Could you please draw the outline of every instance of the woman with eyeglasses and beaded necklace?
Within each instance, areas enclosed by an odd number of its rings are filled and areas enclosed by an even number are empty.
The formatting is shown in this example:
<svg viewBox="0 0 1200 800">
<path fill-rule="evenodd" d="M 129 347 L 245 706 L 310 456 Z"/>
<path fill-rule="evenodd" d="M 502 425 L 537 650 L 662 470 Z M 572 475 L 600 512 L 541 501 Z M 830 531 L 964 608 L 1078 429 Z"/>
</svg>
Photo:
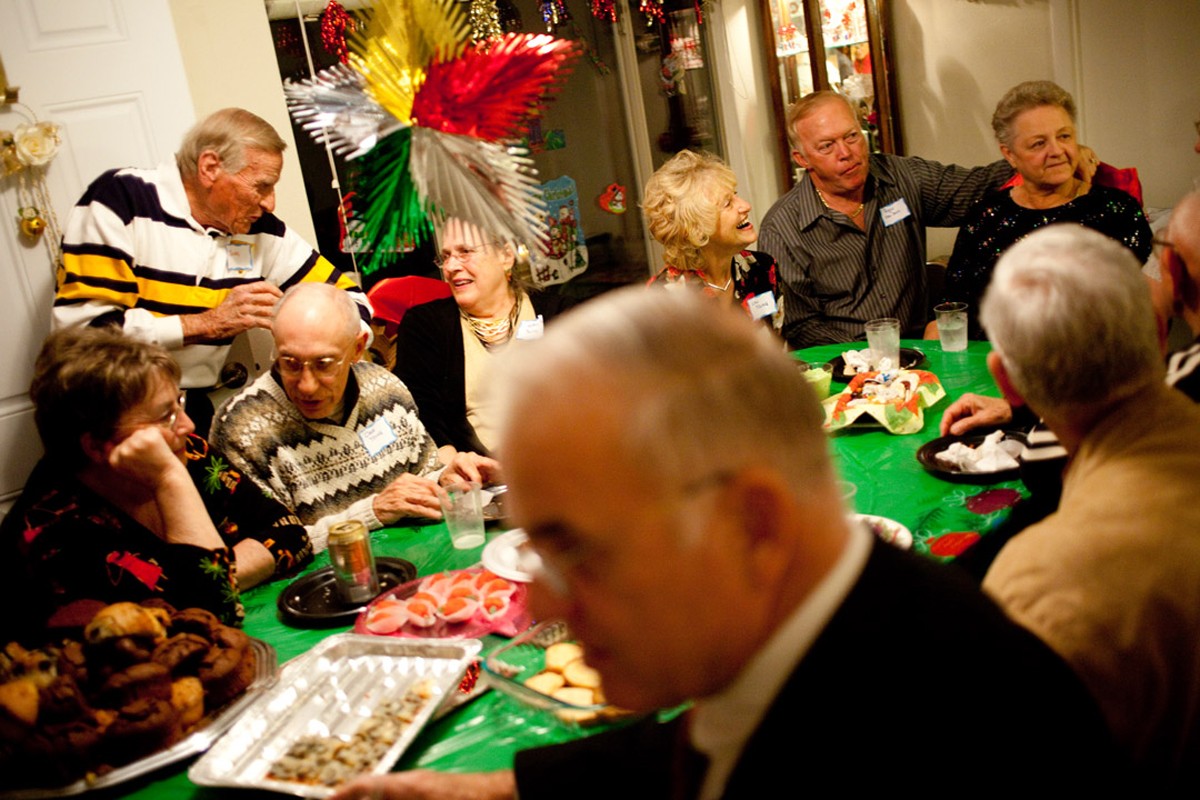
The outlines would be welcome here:
<svg viewBox="0 0 1200 800">
<path fill-rule="evenodd" d="M 515 277 L 516 251 L 511 243 L 502 242 L 466 220 L 450 218 L 441 229 L 438 263 L 453 296 L 408 309 L 398 329 L 395 372 L 411 391 L 422 421 L 438 446 L 443 463 L 455 451 L 489 454 L 493 442 L 493 420 L 483 394 L 484 370 L 495 354 L 512 342 L 540 337 L 543 324 L 565 309 L 570 303 L 560 296 L 525 290 Z"/>
<path fill-rule="evenodd" d="M 37 358 L 31 391 L 35 421 L 46 452 L 0 529 L 0 556 L 7 568 L 0 592 L 10 612 L 0 619 L 1 641 L 32 637 L 50 627 L 61 628 L 83 623 L 96 606 L 77 601 L 119 602 L 160 599 L 174 606 L 207 608 L 228 624 L 238 624 L 243 614 L 238 592 L 273 577 L 294 573 L 313 558 L 310 542 L 299 520 L 237 472 L 199 436 L 182 405 L 179 366 L 162 347 L 131 339 L 115 328 L 68 328 L 50 335 Z"/>
</svg>

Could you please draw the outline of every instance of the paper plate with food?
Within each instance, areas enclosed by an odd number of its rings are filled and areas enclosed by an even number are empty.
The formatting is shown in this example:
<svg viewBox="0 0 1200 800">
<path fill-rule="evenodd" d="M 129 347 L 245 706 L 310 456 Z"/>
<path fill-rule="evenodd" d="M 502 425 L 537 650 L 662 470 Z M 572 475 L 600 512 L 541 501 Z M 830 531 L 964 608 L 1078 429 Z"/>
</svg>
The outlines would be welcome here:
<svg viewBox="0 0 1200 800">
<path fill-rule="evenodd" d="M 873 420 L 894 434 L 911 434 L 921 430 L 924 423 L 923 411 L 946 395 L 938 379 L 933 373 L 920 370 L 900 370 L 891 373 L 869 372 L 856 375 L 842 393 L 829 397 L 822 403 L 825 413 L 824 427 L 828 430 L 838 430 L 864 418 Z"/>
<path fill-rule="evenodd" d="M 986 484 L 1019 478 L 1019 458 L 1026 444 L 1026 438 L 1022 433 L 998 430 L 986 435 L 948 436 L 939 437 L 923 445 L 916 454 L 918 461 L 931 473 L 940 478 L 955 482 Z"/>
<path fill-rule="evenodd" d="M 386 592 L 371 602 L 357 618 L 354 628 L 355 633 L 422 638 L 475 638 L 490 633 L 511 637 L 527 628 L 531 622 L 527 606 L 528 589 L 526 585 L 503 578 L 486 569 L 471 569 L 438 573 L 407 583 Z"/>
<path fill-rule="evenodd" d="M 829 361 L 832 367 L 832 379 L 840 383 L 846 383 L 856 375 L 876 370 L 870 362 L 871 354 L 869 348 L 845 351 Z M 917 348 L 907 348 L 901 347 L 899 351 L 899 369 L 911 370 L 920 366 L 926 359 L 925 354 Z M 889 364 L 888 368 L 898 366 Z"/>
</svg>

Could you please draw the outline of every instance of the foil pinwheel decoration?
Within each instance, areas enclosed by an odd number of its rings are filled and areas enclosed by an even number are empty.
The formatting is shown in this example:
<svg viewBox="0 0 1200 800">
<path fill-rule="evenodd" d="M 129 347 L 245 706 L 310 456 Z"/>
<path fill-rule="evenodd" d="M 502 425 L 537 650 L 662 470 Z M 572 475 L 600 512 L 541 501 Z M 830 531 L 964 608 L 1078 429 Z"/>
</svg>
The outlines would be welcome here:
<svg viewBox="0 0 1200 800">
<path fill-rule="evenodd" d="M 510 34 L 471 44 L 468 20 L 453 0 L 379 1 L 350 39 L 350 64 L 332 67 L 305 81 L 289 83 L 285 89 L 292 115 L 311 135 L 356 166 L 354 214 L 361 222 L 364 273 L 371 273 L 389 263 L 403 243 L 419 243 L 432 233 L 433 225 L 449 217 L 466 218 L 500 239 L 527 246 L 532 255 L 543 251 L 547 232 L 536 171 L 526 149 L 517 144 L 541 104 L 561 85 L 578 50 L 573 43 L 543 34 Z"/>
</svg>

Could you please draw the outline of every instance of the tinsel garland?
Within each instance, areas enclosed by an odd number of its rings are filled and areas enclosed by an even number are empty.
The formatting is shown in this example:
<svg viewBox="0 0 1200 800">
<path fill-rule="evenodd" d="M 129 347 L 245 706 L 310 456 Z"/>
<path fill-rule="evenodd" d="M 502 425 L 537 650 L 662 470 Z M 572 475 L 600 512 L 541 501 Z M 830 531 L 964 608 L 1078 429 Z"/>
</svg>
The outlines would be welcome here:
<svg viewBox="0 0 1200 800">
<path fill-rule="evenodd" d="M 338 0 L 330 0 L 320 17 L 320 23 L 321 37 L 326 51 L 336 56 L 342 64 L 347 63 L 349 51 L 346 40 L 347 32 L 354 30 L 354 20 Z"/>
<path fill-rule="evenodd" d="M 469 22 L 471 30 L 471 37 L 474 42 L 489 41 L 499 38 L 503 32 L 500 25 L 499 12 L 495 0 L 471 0 L 469 10 Z"/>
</svg>

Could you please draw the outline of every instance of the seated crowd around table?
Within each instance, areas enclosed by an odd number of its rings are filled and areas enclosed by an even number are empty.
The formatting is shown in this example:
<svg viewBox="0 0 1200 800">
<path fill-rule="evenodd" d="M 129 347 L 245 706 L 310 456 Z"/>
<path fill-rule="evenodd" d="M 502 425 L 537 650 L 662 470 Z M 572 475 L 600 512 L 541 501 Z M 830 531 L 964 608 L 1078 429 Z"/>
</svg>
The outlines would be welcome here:
<svg viewBox="0 0 1200 800">
<path fill-rule="evenodd" d="M 854 109 L 840 94 L 818 90 L 787 110 L 787 133 L 803 178 L 765 212 L 759 236 L 731 169 L 713 154 L 681 151 L 647 182 L 641 209 L 666 261 L 645 287 L 627 287 L 581 303 L 521 283 L 516 246 L 461 218 L 438 223 L 439 267 L 451 295 L 410 309 L 398 327 L 395 370 L 368 361 L 371 307 L 363 291 L 273 215 L 284 142 L 266 122 L 242 108 L 217 111 L 188 132 L 172 164 L 107 172 L 90 185 L 67 219 L 50 333 L 38 355 L 30 393 L 45 454 L 0 526 L 0 554 L 11 567 L 0 595 L 26 612 L 0 618 L 0 640 L 37 644 L 79 627 L 98 603 L 150 600 L 206 608 L 231 625 L 242 621 L 241 591 L 303 571 L 326 546 L 331 524 L 358 519 L 372 529 L 441 518 L 442 488 L 465 481 L 508 484 L 507 512 L 543 559 L 530 596 L 537 619 L 563 618 L 583 642 L 612 702 L 646 712 L 693 702 L 690 712 L 518 754 L 512 770 L 475 775 L 419 771 L 363 777 L 338 789 L 335 798 L 482 797 L 618 796 L 745 797 L 804 773 L 872 788 L 1196 789 L 1200 780 L 1200 469 L 1200 192 L 1181 198 L 1154 249 L 1160 276 L 1143 274 L 1153 238 L 1141 205 L 1075 136 L 1075 101 L 1053 82 L 1028 81 L 1004 94 L 992 122 L 1003 160 L 973 169 L 869 151 Z M 930 308 L 945 299 L 970 303 L 972 339 L 988 338 L 996 395 L 955 397 L 940 420 L 943 435 L 1021 423 L 1042 437 L 1043 475 L 1005 525 L 949 566 L 884 545 L 846 515 L 817 402 L 788 350 L 861 340 L 867 320 L 896 317 L 906 338 L 937 338 Z M 234 337 L 253 328 L 269 329 L 275 346 L 270 368 L 215 410 L 208 400 Z M 925 227 L 960 227 L 941 298 L 929 296 Z M 943 676 L 938 693 L 912 693 L 883 678 L 888 670 Z M 901 741 L 947 748 L 947 757 L 919 770 Z M 1165 356 L 1166 330 L 1173 318 L 1190 329 L 1195 344 Z M 935 620 L 910 609 L 939 608 Z"/>
</svg>

